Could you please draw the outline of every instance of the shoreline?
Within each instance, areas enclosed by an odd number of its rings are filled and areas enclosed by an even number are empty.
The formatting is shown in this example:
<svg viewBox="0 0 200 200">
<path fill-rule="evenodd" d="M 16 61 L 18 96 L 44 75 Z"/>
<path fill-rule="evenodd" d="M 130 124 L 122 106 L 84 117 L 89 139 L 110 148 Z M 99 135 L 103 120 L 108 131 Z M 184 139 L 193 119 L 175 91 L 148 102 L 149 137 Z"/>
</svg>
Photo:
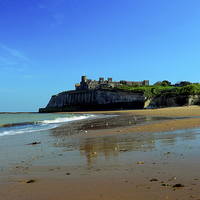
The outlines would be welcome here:
<svg viewBox="0 0 200 200">
<path fill-rule="evenodd" d="M 198 150 L 200 146 L 196 143 L 199 139 L 200 118 L 197 118 L 200 112 L 200 106 L 193 106 L 189 107 L 168 108 L 151 110 L 130 110 L 98 112 L 90 112 L 98 114 L 117 114 L 120 116 L 115 117 L 81 121 L 59 127 L 46 133 L 43 140 L 58 141 L 52 145 L 51 149 L 58 153 L 51 157 L 34 161 L 31 166 L 27 169 L 25 167 L 13 169 L 14 173 L 2 178 L 0 184 L 0 198 L 5 199 L 105 199 L 190 199 L 193 195 L 196 199 L 200 198 L 199 194 L 200 184 Z M 173 185 L 179 183 L 183 183 L 186 187 L 174 190 Z M 30 148 L 49 148 L 49 143 L 45 146 L 43 144 Z M 27 184 L 26 180 L 36 179 L 35 183 Z M 160 116 L 159 120 L 151 121 L 152 116 Z M 151 178 L 159 180 L 150 182 Z M 144 117 L 149 120 L 144 123 Z M 163 183 L 170 186 L 162 186 Z M 189 118 L 179 119 L 182 117 L 187 117 Z M 135 120 L 139 123 L 134 124 Z"/>
</svg>

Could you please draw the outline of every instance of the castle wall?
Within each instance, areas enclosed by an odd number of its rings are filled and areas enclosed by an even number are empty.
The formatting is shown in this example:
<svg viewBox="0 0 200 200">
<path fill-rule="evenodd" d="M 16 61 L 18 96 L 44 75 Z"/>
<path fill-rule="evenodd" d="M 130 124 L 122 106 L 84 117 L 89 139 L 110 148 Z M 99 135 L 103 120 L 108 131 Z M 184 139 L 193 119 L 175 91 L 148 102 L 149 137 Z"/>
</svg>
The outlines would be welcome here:
<svg viewBox="0 0 200 200">
<path fill-rule="evenodd" d="M 81 80 L 80 84 L 75 84 L 75 87 L 77 91 L 82 90 L 92 90 L 97 89 L 101 84 L 103 87 L 110 86 L 118 86 L 120 84 L 136 86 L 139 85 L 149 85 L 149 81 L 148 80 L 140 81 L 141 82 L 131 81 L 122 80 L 119 82 L 113 82 L 112 78 L 108 78 L 108 80 L 104 80 L 104 78 L 99 78 L 99 81 L 94 81 L 96 80 L 92 81 L 91 79 L 87 79 L 87 76 L 82 76 L 82 82 Z"/>
</svg>

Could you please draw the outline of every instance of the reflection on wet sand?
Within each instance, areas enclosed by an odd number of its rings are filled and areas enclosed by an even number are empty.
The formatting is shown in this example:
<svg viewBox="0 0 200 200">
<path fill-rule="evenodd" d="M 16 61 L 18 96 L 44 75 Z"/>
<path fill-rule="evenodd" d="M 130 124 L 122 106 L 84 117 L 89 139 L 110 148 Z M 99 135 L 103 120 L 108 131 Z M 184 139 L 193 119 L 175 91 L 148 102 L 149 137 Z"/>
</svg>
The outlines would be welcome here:
<svg viewBox="0 0 200 200">
<path fill-rule="evenodd" d="M 77 137 L 70 139 L 60 135 L 56 138 L 60 140 L 55 147 L 61 147 L 63 152 L 79 152 L 80 157 L 83 158 L 85 157 L 85 161 L 87 165 L 107 163 L 113 164 L 116 163 L 123 162 L 123 160 L 127 158 L 131 160 L 143 158 L 144 159 L 148 159 L 148 155 L 156 159 L 163 159 L 167 154 L 167 158 L 184 154 L 190 149 L 189 154 L 195 154 L 195 149 L 198 148 L 199 135 L 200 131 L 197 129 L 193 130 L 173 131 L 168 132 L 154 133 L 131 133 L 115 135 L 108 136 L 90 137 L 81 137 L 81 135 L 75 135 L 79 137 Z M 193 146 L 193 148 L 190 147 Z"/>
<path fill-rule="evenodd" d="M 86 156 L 88 165 L 89 164 L 93 163 L 97 163 L 99 157 L 105 157 L 105 160 L 108 161 L 113 157 L 117 157 L 122 155 L 122 153 L 134 151 L 139 151 L 141 152 L 146 151 L 150 149 L 155 148 L 155 143 L 151 140 L 139 140 L 133 137 L 127 136 L 117 136 L 119 137 L 113 136 L 109 136 L 111 137 L 90 138 L 84 139 L 80 141 L 80 155 L 82 156 Z"/>
<path fill-rule="evenodd" d="M 58 128 L 51 130 L 51 134 L 55 139 L 59 140 L 58 144 L 54 147 L 60 147 L 64 151 L 78 151 L 81 158 L 85 157 L 87 165 L 95 164 L 99 164 L 103 162 L 108 162 L 113 163 L 117 160 L 120 160 L 127 156 L 131 159 L 136 156 L 138 159 L 138 156 L 148 156 L 148 154 L 144 154 L 144 152 L 154 152 L 154 156 L 152 155 L 154 158 L 156 154 L 155 151 L 161 151 L 161 153 L 157 155 L 159 160 L 159 155 L 162 155 L 163 151 L 165 155 L 166 148 L 168 152 L 172 150 L 176 152 L 184 150 L 181 145 L 184 145 L 187 149 L 187 142 L 194 140 L 199 133 L 198 131 L 193 130 L 173 131 L 157 133 L 136 133 L 138 132 L 130 133 L 113 135 L 107 136 L 89 137 L 82 137 L 82 132 L 89 132 L 96 129 L 104 129 L 109 127 L 114 128 L 129 124 L 131 126 L 139 125 L 140 124 L 155 121 L 174 119 L 174 118 L 155 117 L 145 116 L 125 116 L 121 115 L 121 116 L 96 119 L 79 122 L 75 122 L 71 124 L 67 124 Z"/>
</svg>

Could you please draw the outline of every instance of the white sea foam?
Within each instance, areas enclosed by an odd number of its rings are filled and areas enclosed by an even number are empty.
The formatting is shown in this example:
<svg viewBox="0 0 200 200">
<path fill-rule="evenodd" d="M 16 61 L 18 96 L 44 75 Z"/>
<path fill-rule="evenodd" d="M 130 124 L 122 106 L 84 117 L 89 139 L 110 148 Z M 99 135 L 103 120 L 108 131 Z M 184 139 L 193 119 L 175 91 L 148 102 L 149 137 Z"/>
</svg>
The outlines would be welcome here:
<svg viewBox="0 0 200 200">
<path fill-rule="evenodd" d="M 72 121 L 83 120 L 92 117 L 96 117 L 93 115 L 83 115 L 81 116 L 59 117 L 54 119 L 50 119 L 41 121 L 37 121 L 37 122 L 24 125 L 14 126 L 8 127 L 4 127 L 0 129 L 0 136 L 12 135 L 21 134 L 29 132 L 32 132 L 46 130 L 54 128 L 60 125 L 60 124 L 72 122 Z"/>
<path fill-rule="evenodd" d="M 76 116 L 68 118 L 58 118 L 51 120 L 45 120 L 41 123 L 46 124 L 58 123 L 62 123 L 78 120 L 82 120 L 92 116 L 92 115 L 88 116 L 82 116 L 76 117 Z"/>
<path fill-rule="evenodd" d="M 25 128 L 21 128 L 19 127 L 18 129 L 5 131 L 1 132 L 0 131 L 0 136 L 11 135 L 21 134 L 29 132 L 33 132 L 45 130 L 51 129 L 56 127 L 59 125 L 56 125 L 52 126 L 44 126 L 46 127 L 42 126 L 44 127 L 40 126 L 39 128 L 31 127 Z"/>
</svg>

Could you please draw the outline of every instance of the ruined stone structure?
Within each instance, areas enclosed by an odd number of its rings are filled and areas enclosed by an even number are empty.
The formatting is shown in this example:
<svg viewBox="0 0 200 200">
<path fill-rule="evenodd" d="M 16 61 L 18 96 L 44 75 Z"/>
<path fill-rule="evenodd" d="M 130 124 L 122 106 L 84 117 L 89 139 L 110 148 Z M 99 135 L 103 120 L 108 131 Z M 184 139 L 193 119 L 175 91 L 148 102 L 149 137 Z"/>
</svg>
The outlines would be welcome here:
<svg viewBox="0 0 200 200">
<path fill-rule="evenodd" d="M 104 80 L 104 78 L 99 78 L 99 81 L 92 81 L 91 79 L 87 79 L 87 76 L 82 76 L 82 79 L 80 83 L 76 83 L 75 86 L 77 91 L 80 90 L 91 90 L 98 89 L 100 87 L 113 87 L 117 86 L 121 84 L 127 85 L 131 85 L 135 86 L 140 85 L 149 85 L 149 80 L 140 81 L 140 82 L 131 81 L 121 80 L 120 82 L 112 81 L 112 78 L 108 78 L 108 80 Z"/>
</svg>

